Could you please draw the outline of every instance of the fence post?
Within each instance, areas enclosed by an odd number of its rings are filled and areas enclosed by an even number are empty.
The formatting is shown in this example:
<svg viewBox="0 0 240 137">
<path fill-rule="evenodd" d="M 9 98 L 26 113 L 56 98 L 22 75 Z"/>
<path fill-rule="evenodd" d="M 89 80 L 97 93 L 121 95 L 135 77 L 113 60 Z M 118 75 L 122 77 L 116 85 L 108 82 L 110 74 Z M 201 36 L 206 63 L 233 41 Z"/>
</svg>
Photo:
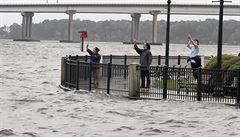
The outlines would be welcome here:
<svg viewBox="0 0 240 137">
<path fill-rule="evenodd" d="M 161 55 L 158 55 L 158 65 L 161 65 Z"/>
<path fill-rule="evenodd" d="M 178 65 L 182 64 L 181 63 L 181 57 L 182 56 L 178 55 Z"/>
<path fill-rule="evenodd" d="M 168 66 L 164 66 L 163 75 L 163 99 L 167 99 L 167 84 L 168 80 L 167 82 L 168 78 Z"/>
<path fill-rule="evenodd" d="M 71 71 L 71 56 L 69 56 L 69 82 L 68 87 L 71 88 L 72 80 L 71 74 L 72 76 Z"/>
<path fill-rule="evenodd" d="M 237 86 L 236 84 L 237 88 L 237 99 L 236 103 L 239 104 L 240 104 L 240 69 L 238 69 L 237 72 Z"/>
<path fill-rule="evenodd" d="M 88 60 L 88 56 L 86 54 L 85 56 L 85 62 L 89 61 Z"/>
<path fill-rule="evenodd" d="M 111 68 L 112 66 L 111 65 L 113 64 L 109 63 L 108 62 L 107 75 L 107 94 L 110 94 L 110 86 L 111 72 Z"/>
<path fill-rule="evenodd" d="M 84 73 L 85 71 L 84 75 L 84 79 L 87 79 L 87 66 L 83 65 L 84 66 L 86 67 L 83 67 Z M 85 62 L 89 61 L 88 60 L 88 56 L 86 54 L 85 56 Z"/>
<path fill-rule="evenodd" d="M 124 55 L 124 65 L 127 65 L 127 55 Z"/>
<path fill-rule="evenodd" d="M 78 60 L 77 62 L 77 70 L 76 74 L 77 72 L 76 76 L 77 74 L 76 80 L 77 80 L 76 82 L 77 86 L 76 84 L 76 89 L 79 90 L 79 64 L 80 64 Z"/>
<path fill-rule="evenodd" d="M 110 62 L 112 65 L 112 53 L 110 56 Z"/>
<path fill-rule="evenodd" d="M 62 57 L 61 62 L 61 85 L 64 86 L 65 82 L 65 77 L 66 79 L 65 74 L 66 66 L 65 57 Z"/>
<path fill-rule="evenodd" d="M 89 65 L 89 91 L 91 91 L 92 87 L 92 62 L 90 62 Z M 86 68 L 87 68 L 87 67 L 86 66 Z"/>
<path fill-rule="evenodd" d="M 126 68 L 127 64 L 127 55 L 124 55 L 124 79 L 126 79 L 126 72 L 127 66 Z"/>
<path fill-rule="evenodd" d="M 77 61 L 79 57 L 77 56 L 79 55 L 76 55 L 76 59 Z"/>
<path fill-rule="evenodd" d="M 203 69 L 205 66 L 205 56 L 202 55 L 201 58 L 201 63 Z"/>
<path fill-rule="evenodd" d="M 68 71 L 67 58 L 66 56 L 64 60 L 65 66 L 65 71 L 64 78 L 65 76 L 64 80 L 65 78 L 64 84 L 65 88 L 67 85 L 68 77 L 67 73 Z"/>
<path fill-rule="evenodd" d="M 202 91 L 202 69 L 200 68 L 197 69 L 198 74 L 197 85 L 197 101 L 201 101 L 202 99 L 201 93 Z"/>
<path fill-rule="evenodd" d="M 130 64 L 128 68 L 129 70 L 129 76 L 128 74 L 129 78 L 128 83 L 129 84 L 128 88 L 129 86 L 129 97 L 140 97 L 140 65 L 137 63 L 133 63 L 131 64 Z"/>
</svg>

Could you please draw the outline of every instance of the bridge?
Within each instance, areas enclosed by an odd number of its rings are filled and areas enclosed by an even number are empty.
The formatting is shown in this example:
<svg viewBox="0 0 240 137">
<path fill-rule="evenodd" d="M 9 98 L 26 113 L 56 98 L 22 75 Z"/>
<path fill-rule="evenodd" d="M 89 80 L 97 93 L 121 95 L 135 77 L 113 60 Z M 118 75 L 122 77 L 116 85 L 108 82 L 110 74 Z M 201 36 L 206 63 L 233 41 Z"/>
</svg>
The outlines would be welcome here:
<svg viewBox="0 0 240 137">
<path fill-rule="evenodd" d="M 65 13 L 69 15 L 68 32 L 68 41 L 73 41 L 73 15 L 77 13 L 98 13 L 121 14 L 130 14 L 132 18 L 131 31 L 131 41 L 135 40 L 139 40 L 139 25 L 141 14 L 149 14 L 153 15 L 152 41 L 153 43 L 157 43 L 157 16 L 160 14 L 166 14 L 167 12 L 166 7 L 168 6 L 165 4 L 147 4 L 141 3 L 137 4 L 131 3 L 132 4 L 114 3 L 86 3 L 78 4 L 80 3 L 72 4 L 67 4 L 62 3 L 58 4 L 0 4 L 0 12 L 5 13 L 19 13 L 23 16 L 22 23 L 22 40 L 31 40 L 31 30 L 32 18 L 34 15 L 34 13 Z M 219 5 L 213 4 L 214 5 L 198 4 L 171 4 L 171 14 L 178 15 L 219 15 Z M 240 5 L 224 5 L 224 16 L 240 16 Z"/>
</svg>

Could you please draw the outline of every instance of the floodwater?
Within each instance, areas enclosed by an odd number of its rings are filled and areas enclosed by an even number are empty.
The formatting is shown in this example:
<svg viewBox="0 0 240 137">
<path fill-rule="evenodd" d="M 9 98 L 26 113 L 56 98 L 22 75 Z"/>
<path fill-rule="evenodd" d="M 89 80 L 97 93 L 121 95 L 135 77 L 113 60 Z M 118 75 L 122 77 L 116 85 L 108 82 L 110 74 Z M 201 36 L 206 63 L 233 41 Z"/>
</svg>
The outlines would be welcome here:
<svg viewBox="0 0 240 137">
<path fill-rule="evenodd" d="M 140 136 L 165 137 L 197 137 L 201 136 L 208 137 L 239 137 L 240 133 L 240 110 L 230 106 L 205 102 L 174 101 L 164 100 L 130 100 L 121 96 L 108 95 L 102 92 L 96 91 L 73 91 L 65 92 L 59 88 L 60 80 L 61 57 L 68 55 L 85 55 L 87 52 L 80 52 L 80 45 L 75 43 L 60 43 L 52 41 L 36 42 L 15 42 L 1 39 L 0 44 L 0 137 L 10 136 L 15 137 L 136 137 Z M 101 49 L 100 53 L 103 55 L 122 55 L 126 54 L 131 55 L 137 55 L 133 49 L 133 45 L 123 45 L 120 43 L 104 43 L 90 42 L 90 48 L 97 46 Z M 170 46 L 170 55 L 188 55 L 189 52 L 185 45 L 176 45 Z M 200 54 L 208 56 L 215 55 L 217 51 L 216 46 L 210 45 L 202 45 Z M 224 46 L 223 53 L 238 55 L 239 50 L 239 46 Z M 152 46 L 153 55 L 165 55 L 164 46 Z"/>
</svg>

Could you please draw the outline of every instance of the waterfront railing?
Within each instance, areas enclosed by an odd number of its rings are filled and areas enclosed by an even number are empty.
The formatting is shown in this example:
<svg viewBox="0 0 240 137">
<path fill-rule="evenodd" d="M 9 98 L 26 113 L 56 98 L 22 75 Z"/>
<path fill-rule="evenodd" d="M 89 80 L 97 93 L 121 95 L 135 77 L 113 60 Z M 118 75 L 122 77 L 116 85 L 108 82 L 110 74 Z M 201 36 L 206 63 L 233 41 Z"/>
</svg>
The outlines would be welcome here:
<svg viewBox="0 0 240 137">
<path fill-rule="evenodd" d="M 77 90 L 82 89 L 91 91 L 92 90 L 98 90 L 103 91 L 109 94 L 119 94 L 135 98 L 142 98 L 165 99 L 181 100 L 202 101 L 229 103 L 234 104 L 240 102 L 240 70 L 211 70 L 199 68 L 195 69 L 190 68 L 183 63 L 185 60 L 181 56 L 179 62 L 179 56 L 172 57 L 172 65 L 170 68 L 159 63 L 159 56 L 153 57 L 158 61 L 155 61 L 157 65 L 153 66 L 146 70 L 149 71 L 151 84 L 149 88 L 140 88 L 140 72 L 147 68 L 142 68 L 138 63 L 130 64 L 130 60 L 133 62 L 137 62 L 140 57 L 129 56 L 131 57 L 126 56 L 109 56 L 103 57 L 102 63 L 96 65 L 89 62 L 89 56 L 70 56 L 62 57 L 61 82 L 61 87 L 68 89 L 75 89 Z M 97 67 L 99 68 L 101 77 L 97 86 L 93 83 L 92 70 Z M 197 76 L 197 79 L 194 79 L 193 75 Z"/>
</svg>

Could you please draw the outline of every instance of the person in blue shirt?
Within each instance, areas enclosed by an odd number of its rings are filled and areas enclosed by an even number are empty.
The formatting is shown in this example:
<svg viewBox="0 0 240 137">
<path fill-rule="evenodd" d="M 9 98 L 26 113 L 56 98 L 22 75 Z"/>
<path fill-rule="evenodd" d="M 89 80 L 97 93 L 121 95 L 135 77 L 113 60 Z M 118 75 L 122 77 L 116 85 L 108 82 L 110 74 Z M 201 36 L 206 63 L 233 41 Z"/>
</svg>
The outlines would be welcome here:
<svg viewBox="0 0 240 137">
<path fill-rule="evenodd" d="M 87 52 L 88 52 L 90 56 L 90 60 L 93 65 L 92 70 L 93 82 L 94 86 L 98 86 L 99 85 L 100 73 L 100 65 L 101 55 L 99 53 L 100 49 L 98 47 L 94 47 L 93 50 L 91 50 L 88 48 L 89 46 L 87 43 Z"/>
<path fill-rule="evenodd" d="M 201 66 L 201 59 L 199 55 L 198 57 L 199 49 L 199 40 L 197 39 L 192 39 L 191 35 L 189 33 L 188 38 L 188 42 L 187 46 L 190 50 L 191 51 L 190 54 L 189 59 L 186 61 L 191 63 L 191 67 L 193 68 L 193 75 L 196 81 L 198 77 L 196 70 L 196 68 L 202 67 Z"/>
</svg>

